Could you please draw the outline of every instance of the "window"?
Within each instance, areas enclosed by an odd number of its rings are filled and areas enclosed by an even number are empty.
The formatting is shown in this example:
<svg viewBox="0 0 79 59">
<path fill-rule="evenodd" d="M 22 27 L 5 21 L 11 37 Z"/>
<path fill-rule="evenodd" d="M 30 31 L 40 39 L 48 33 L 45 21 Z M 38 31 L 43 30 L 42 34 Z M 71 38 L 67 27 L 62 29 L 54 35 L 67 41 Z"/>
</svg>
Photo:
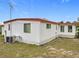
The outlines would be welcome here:
<svg viewBox="0 0 79 59">
<path fill-rule="evenodd" d="M 60 26 L 60 32 L 64 32 L 64 26 Z"/>
<path fill-rule="evenodd" d="M 31 24 L 30 23 L 26 23 L 25 25 L 24 23 L 24 32 L 26 33 L 30 33 L 31 31 Z"/>
<path fill-rule="evenodd" d="M 8 30 L 10 30 L 10 24 L 8 24 Z"/>
<path fill-rule="evenodd" d="M 56 26 L 56 31 L 57 29 L 57 24 Z"/>
<path fill-rule="evenodd" d="M 72 26 L 68 26 L 68 32 L 72 32 Z"/>
<path fill-rule="evenodd" d="M 51 24 L 46 24 L 46 28 L 49 29 L 51 29 Z"/>
</svg>

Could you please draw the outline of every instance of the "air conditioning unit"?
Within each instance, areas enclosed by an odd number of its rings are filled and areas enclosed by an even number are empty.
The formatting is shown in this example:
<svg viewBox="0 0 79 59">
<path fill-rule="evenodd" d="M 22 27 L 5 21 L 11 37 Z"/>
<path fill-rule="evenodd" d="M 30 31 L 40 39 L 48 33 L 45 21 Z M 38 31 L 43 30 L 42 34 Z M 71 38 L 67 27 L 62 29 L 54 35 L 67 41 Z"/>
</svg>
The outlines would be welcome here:
<svg viewBox="0 0 79 59">
<path fill-rule="evenodd" d="M 14 37 L 12 36 L 7 36 L 6 39 L 6 43 L 14 43 L 15 41 Z"/>
</svg>

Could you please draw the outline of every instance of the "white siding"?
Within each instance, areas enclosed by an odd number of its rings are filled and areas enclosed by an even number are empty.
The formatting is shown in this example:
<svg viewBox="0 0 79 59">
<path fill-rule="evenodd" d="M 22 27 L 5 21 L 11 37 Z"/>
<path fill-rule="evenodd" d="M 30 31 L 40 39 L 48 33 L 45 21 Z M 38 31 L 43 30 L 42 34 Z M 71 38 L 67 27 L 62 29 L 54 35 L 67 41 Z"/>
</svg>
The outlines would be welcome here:
<svg viewBox="0 0 79 59">
<path fill-rule="evenodd" d="M 57 33 L 55 32 L 57 32 L 56 29 L 56 25 L 55 24 L 51 24 L 51 29 L 47 29 L 46 26 L 47 23 L 41 23 L 41 27 L 40 36 L 41 34 L 40 44 L 43 44 L 52 40 L 56 38 Z"/>
<path fill-rule="evenodd" d="M 2 35 L 6 34 L 4 32 L 4 25 L 2 28 Z"/>
<path fill-rule="evenodd" d="M 68 26 L 67 25 L 64 26 L 64 32 L 59 32 L 59 35 L 60 37 L 68 37 L 68 38 L 74 38 L 75 37 L 75 33 L 76 33 L 76 27 L 74 25 L 72 26 L 72 32 L 68 32 Z M 59 29 L 59 30 L 61 30 Z M 60 28 L 60 27 L 59 27 Z"/>
<path fill-rule="evenodd" d="M 60 25 L 52 24 L 51 25 L 51 29 L 47 29 L 46 26 L 47 23 L 43 23 L 30 21 L 13 21 L 15 22 L 10 23 L 12 22 L 4 24 L 4 30 L 3 30 L 5 34 L 5 29 L 6 31 L 7 32 L 5 36 L 17 36 L 18 38 L 18 35 L 21 39 L 16 40 L 18 41 L 26 43 L 33 44 L 34 44 L 38 45 L 46 43 L 54 39 L 55 39 L 55 38 L 60 36 L 61 37 L 69 37 L 73 38 L 75 35 L 75 30 L 76 30 L 75 26 L 72 26 L 72 32 L 68 32 L 68 27 L 66 24 L 65 28 L 65 32 L 60 32 Z M 31 23 L 31 33 L 24 33 L 24 23 Z M 13 30 L 8 30 L 8 24 L 12 25 L 11 26 L 11 29 Z M 57 30 L 56 28 L 57 25 Z"/>
<path fill-rule="evenodd" d="M 12 24 L 11 26 L 12 26 L 12 34 L 10 34 L 10 31 L 8 31 L 8 25 L 9 23 L 8 23 L 5 25 L 5 29 L 7 31 L 7 36 L 11 36 L 12 35 L 12 36 L 20 36 L 22 38 L 21 42 L 24 42 L 25 43 L 37 44 L 38 45 L 39 44 L 39 40 L 40 40 L 40 22 L 30 22 L 30 21 L 27 21 L 27 22 L 26 21 L 16 21 L 11 23 Z M 24 33 L 24 23 L 31 23 L 31 33 Z M 20 40 L 19 41 L 20 41 Z"/>
<path fill-rule="evenodd" d="M 11 36 L 10 33 L 10 31 L 8 29 L 8 24 L 11 24 L 9 23 L 5 24 L 4 25 L 4 30 L 5 36 Z M 5 32 L 6 30 L 6 34 Z"/>
</svg>

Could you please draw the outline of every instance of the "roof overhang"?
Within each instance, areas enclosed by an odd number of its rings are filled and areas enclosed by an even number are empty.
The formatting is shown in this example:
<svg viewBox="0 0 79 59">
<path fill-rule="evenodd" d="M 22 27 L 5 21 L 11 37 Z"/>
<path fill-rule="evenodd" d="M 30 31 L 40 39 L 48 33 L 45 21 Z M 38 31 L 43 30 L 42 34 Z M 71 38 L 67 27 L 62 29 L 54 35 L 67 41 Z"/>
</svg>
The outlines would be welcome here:
<svg viewBox="0 0 79 59">
<path fill-rule="evenodd" d="M 6 23 L 8 23 L 16 21 L 26 21 L 39 22 L 46 23 L 55 24 L 59 24 L 56 22 L 50 21 L 45 19 L 39 18 L 16 18 L 18 19 L 7 20 L 9 21 L 4 21 L 4 25 Z"/>
</svg>

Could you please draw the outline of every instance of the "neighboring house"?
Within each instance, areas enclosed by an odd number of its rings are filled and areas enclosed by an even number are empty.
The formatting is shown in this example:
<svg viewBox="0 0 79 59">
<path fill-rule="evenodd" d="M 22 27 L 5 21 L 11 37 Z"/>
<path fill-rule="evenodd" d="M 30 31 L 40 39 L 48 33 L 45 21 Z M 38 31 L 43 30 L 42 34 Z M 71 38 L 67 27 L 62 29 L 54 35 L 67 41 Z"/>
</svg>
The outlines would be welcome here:
<svg viewBox="0 0 79 59">
<path fill-rule="evenodd" d="M 4 30 L 3 28 L 4 32 L 5 42 L 12 42 L 12 40 L 14 37 L 16 41 L 18 41 L 26 43 L 40 45 L 48 42 L 58 37 L 65 37 L 74 38 L 75 37 L 76 29 L 76 23 L 60 23 L 62 22 L 59 23 L 51 21 L 45 20 L 47 19 L 35 18 L 17 18 L 19 19 L 15 19 L 9 20 L 4 22 Z"/>
<path fill-rule="evenodd" d="M 61 23 L 60 21 L 59 26 L 60 26 L 59 29 L 60 27 L 59 36 L 62 37 L 74 38 L 76 33 L 76 28 L 75 23 L 65 22 L 67 23 Z"/>
<path fill-rule="evenodd" d="M 66 22 L 67 23 L 60 22 L 59 24 L 60 28 L 59 26 L 60 30 L 59 33 L 59 37 L 66 37 L 71 38 L 75 38 L 75 36 L 77 33 L 78 31 L 79 33 L 79 22 L 72 22 L 74 23 Z"/>
</svg>

